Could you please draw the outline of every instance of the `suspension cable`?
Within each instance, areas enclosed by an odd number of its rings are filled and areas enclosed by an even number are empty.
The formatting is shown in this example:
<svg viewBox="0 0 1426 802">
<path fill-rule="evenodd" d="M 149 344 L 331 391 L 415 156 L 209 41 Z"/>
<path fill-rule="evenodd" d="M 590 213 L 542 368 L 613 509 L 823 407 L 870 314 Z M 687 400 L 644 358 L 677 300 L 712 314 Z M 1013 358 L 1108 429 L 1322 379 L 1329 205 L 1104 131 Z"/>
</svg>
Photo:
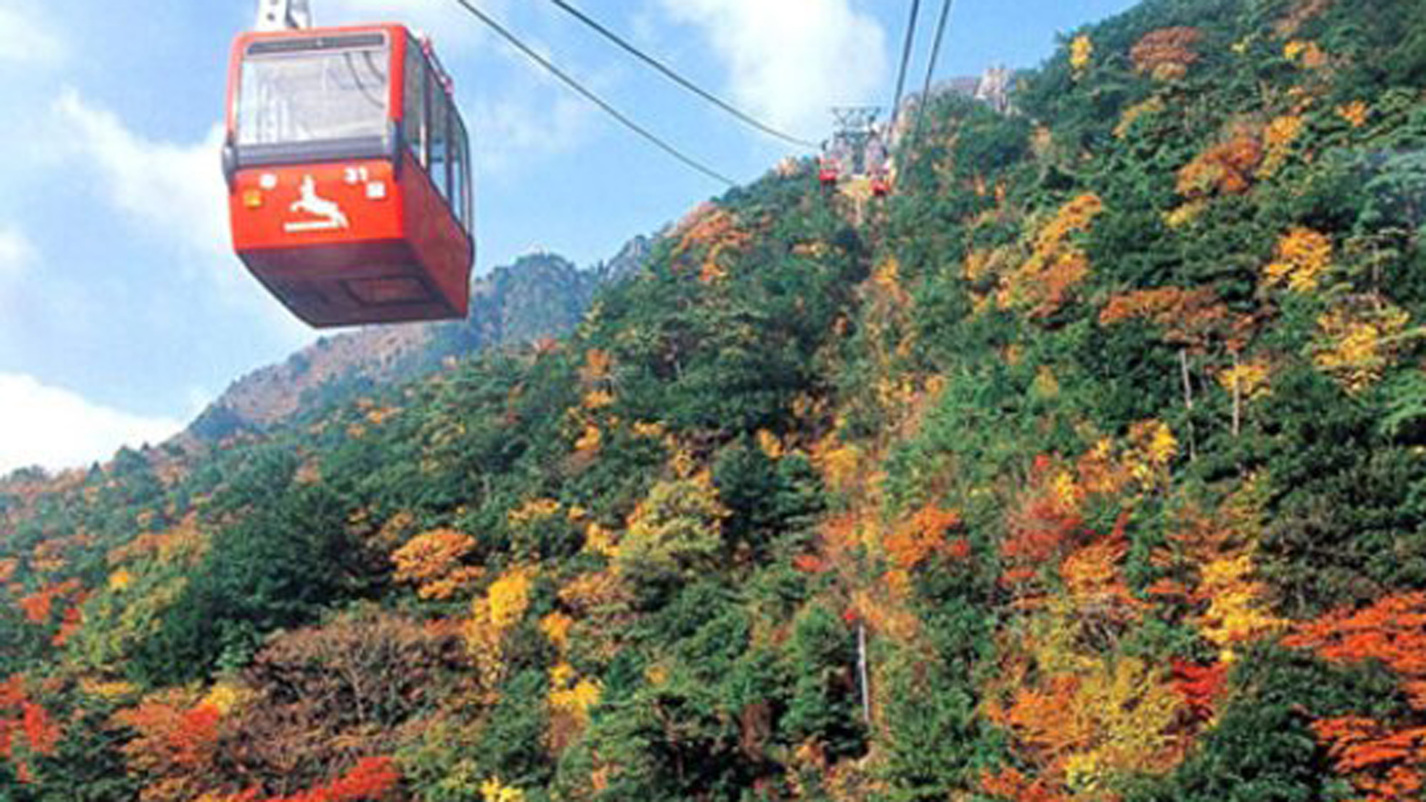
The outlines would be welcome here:
<svg viewBox="0 0 1426 802">
<path fill-rule="evenodd" d="M 941 12 L 926 73 L 912 138 L 913 145 L 919 140 L 920 133 L 927 109 L 930 104 L 930 91 L 933 74 L 935 69 L 950 15 L 956 0 L 943 0 Z"/>
<path fill-rule="evenodd" d="M 624 114 L 539 53 L 498 22 L 468 0 L 455 0 L 458 4 L 504 39 L 511 45 L 580 95 L 635 133 L 687 166 L 712 179 L 731 187 L 736 185 L 733 180 L 685 153 Z"/>
<path fill-rule="evenodd" d="M 900 109 L 907 75 L 914 43 L 914 38 L 919 16 L 920 0 L 912 0 L 911 9 L 904 42 L 889 125 L 889 130 L 894 132 Z"/>
<path fill-rule="evenodd" d="M 549 0 L 556 6 L 595 31 L 629 54 L 642 61 L 680 86 L 721 109 L 747 125 L 768 135 L 798 146 L 816 149 L 817 144 L 783 132 L 755 118 L 701 87 L 678 73 L 659 60 L 640 49 L 587 14 L 564 0 Z"/>
</svg>

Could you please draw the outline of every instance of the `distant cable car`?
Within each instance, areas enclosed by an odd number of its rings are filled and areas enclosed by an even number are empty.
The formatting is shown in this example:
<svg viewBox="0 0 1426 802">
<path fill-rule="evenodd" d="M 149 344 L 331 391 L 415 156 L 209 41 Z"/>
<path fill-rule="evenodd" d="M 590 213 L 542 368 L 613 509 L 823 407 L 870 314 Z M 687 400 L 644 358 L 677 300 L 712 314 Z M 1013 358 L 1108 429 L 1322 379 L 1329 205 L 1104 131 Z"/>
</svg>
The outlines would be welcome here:
<svg viewBox="0 0 1426 802">
<path fill-rule="evenodd" d="M 818 174 L 820 184 L 824 187 L 835 187 L 839 181 L 840 175 L 840 167 L 838 161 L 835 157 L 829 155 L 819 156 L 819 167 Z"/>
<path fill-rule="evenodd" d="M 467 315 L 474 248 L 471 167 L 467 132 L 454 103 L 451 83 L 430 48 L 399 24 L 258 31 L 238 36 L 231 63 L 224 162 L 235 251 L 255 277 L 299 318 L 316 327 L 454 318 Z"/>
<path fill-rule="evenodd" d="M 883 198 L 889 195 L 891 190 L 889 154 L 881 133 L 874 129 L 864 145 L 863 160 L 869 178 L 871 192 L 874 197 Z"/>
</svg>

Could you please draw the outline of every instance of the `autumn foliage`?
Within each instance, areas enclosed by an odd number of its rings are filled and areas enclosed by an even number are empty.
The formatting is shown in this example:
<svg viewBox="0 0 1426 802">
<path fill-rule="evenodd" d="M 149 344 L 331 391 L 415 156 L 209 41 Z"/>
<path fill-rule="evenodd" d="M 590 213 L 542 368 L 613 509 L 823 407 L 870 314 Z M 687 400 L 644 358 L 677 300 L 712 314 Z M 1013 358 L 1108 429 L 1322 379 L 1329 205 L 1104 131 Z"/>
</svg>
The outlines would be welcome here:
<svg viewBox="0 0 1426 802">
<path fill-rule="evenodd" d="M 1231 332 L 1233 319 L 1228 309 L 1219 300 L 1211 288 L 1186 289 L 1175 287 L 1164 287 L 1144 290 L 1137 290 L 1114 296 L 1101 312 L 1099 320 L 1104 325 L 1111 325 L 1131 319 L 1142 319 L 1152 323 L 1163 331 L 1167 342 L 1188 347 L 1201 352 L 1216 338 L 1224 338 Z"/>
<path fill-rule="evenodd" d="M 1227 139 L 1197 156 L 1178 172 L 1177 187 L 1179 194 L 1191 200 L 1218 195 L 1240 195 L 1251 189 L 1257 169 L 1264 159 L 1264 149 L 1260 138 L 1253 132 L 1239 129 Z"/>
<path fill-rule="evenodd" d="M 1001 309 L 1026 308 L 1031 317 L 1042 318 L 1052 315 L 1071 299 L 1074 289 L 1089 275 L 1090 265 L 1087 254 L 1075 241 L 1075 236 L 1089 231 L 1095 218 L 1106 210 L 1098 195 L 1087 193 L 1075 197 L 1059 208 L 1034 236 L 1029 257 L 1002 277 L 997 297 Z"/>
<path fill-rule="evenodd" d="M 688 255 L 698 260 L 698 278 L 704 284 L 717 283 L 726 277 L 727 269 L 723 258 L 726 254 L 735 253 L 746 248 L 752 238 L 752 234 L 740 226 L 734 213 L 723 207 L 709 203 L 701 206 L 683 220 L 678 227 L 675 254 L 680 257 Z"/>
<path fill-rule="evenodd" d="M 1320 719 L 1312 724 L 1316 734 L 1327 746 L 1339 769 L 1372 802 L 1413 798 L 1426 784 L 1421 766 L 1426 763 L 1426 593 L 1415 592 L 1389 596 L 1359 610 L 1341 610 L 1298 625 L 1284 641 L 1285 645 L 1311 650 L 1328 662 L 1350 665 L 1376 663 L 1394 674 L 1414 714 L 1409 722 L 1385 722 L 1359 716 Z"/>
<path fill-rule="evenodd" d="M 216 706 L 202 702 L 191 692 L 176 690 L 149 696 L 135 708 L 121 710 L 113 716 L 115 723 L 134 731 L 135 737 L 122 748 L 131 768 L 147 776 L 150 780 L 141 793 L 145 802 L 164 802 L 188 799 L 211 788 L 213 780 L 209 773 L 209 766 L 218 747 L 222 714 Z"/>
<path fill-rule="evenodd" d="M 1200 57 L 1195 48 L 1202 37 L 1201 30 L 1189 27 L 1174 27 L 1157 30 L 1146 35 L 1131 49 L 1130 58 L 1137 72 L 1151 75 L 1157 80 L 1171 80 L 1183 78 L 1191 67 Z"/>
<path fill-rule="evenodd" d="M 448 599 L 480 577 L 483 571 L 478 567 L 463 564 L 463 560 L 476 548 L 476 540 L 469 535 L 451 529 L 439 529 L 415 536 L 391 555 L 396 569 L 394 580 L 416 585 L 420 598 L 443 600 Z"/>
<path fill-rule="evenodd" d="M 64 733 L 63 727 L 46 707 L 33 699 L 25 676 L 17 674 L 0 684 L 0 762 L 11 762 L 21 778 L 32 776 L 34 763 L 37 758 L 54 756 Z"/>
<path fill-rule="evenodd" d="M 1318 288 L 1322 275 L 1331 265 L 1333 257 L 1333 246 L 1331 240 L 1322 234 L 1309 228 L 1299 226 L 1291 229 L 1280 237 L 1276 250 L 1276 259 L 1264 269 L 1265 282 L 1267 286 L 1285 285 L 1294 292 L 1310 292 Z"/>
</svg>

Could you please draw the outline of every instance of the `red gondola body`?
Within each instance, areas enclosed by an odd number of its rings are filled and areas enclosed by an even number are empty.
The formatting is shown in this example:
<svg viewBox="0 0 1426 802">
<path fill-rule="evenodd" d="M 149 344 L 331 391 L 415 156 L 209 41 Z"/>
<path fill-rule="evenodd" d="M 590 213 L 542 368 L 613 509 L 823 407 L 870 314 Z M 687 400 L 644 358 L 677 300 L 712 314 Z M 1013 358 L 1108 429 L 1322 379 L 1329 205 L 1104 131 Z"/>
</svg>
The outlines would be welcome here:
<svg viewBox="0 0 1426 802">
<path fill-rule="evenodd" d="M 468 310 L 470 273 L 474 255 L 469 149 L 448 81 L 428 49 L 400 24 L 242 34 L 235 43 L 231 68 L 224 162 L 235 251 L 254 276 L 298 317 L 317 327 L 465 317 Z"/>
<path fill-rule="evenodd" d="M 821 157 L 819 160 L 819 181 L 823 187 L 831 187 L 836 185 L 839 180 L 839 165 L 837 160 L 827 157 Z"/>
</svg>

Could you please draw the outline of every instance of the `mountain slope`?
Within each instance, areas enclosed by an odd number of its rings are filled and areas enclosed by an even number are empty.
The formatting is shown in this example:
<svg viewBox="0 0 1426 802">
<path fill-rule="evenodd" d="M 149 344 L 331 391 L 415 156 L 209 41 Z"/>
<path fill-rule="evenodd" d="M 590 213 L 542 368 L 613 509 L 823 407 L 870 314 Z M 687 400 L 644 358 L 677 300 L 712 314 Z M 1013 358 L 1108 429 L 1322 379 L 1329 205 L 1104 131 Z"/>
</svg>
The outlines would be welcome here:
<svg viewBox="0 0 1426 802">
<path fill-rule="evenodd" d="M 509 266 L 498 267 L 473 283 L 470 313 L 465 321 L 376 327 L 326 337 L 294 354 L 284 363 L 259 369 L 237 380 L 189 427 L 188 433 L 204 441 L 217 442 L 240 431 L 259 430 L 287 420 L 305 408 L 318 408 L 342 398 L 350 399 L 363 387 L 407 381 L 435 370 L 442 360 L 505 345 L 520 345 L 567 333 L 579 320 L 598 287 L 638 270 L 648 250 L 648 238 L 640 236 L 626 244 L 611 261 L 584 272 L 557 255 L 529 254 Z"/>
<path fill-rule="evenodd" d="M 1420 0 L 1156 0 L 1075 33 L 1041 69 L 1021 76 L 1010 116 L 952 95 L 933 99 L 923 140 L 899 143 L 897 193 L 887 204 L 858 210 L 807 172 L 774 175 L 697 209 L 657 241 L 637 277 L 605 288 L 565 339 L 474 356 L 414 382 L 382 385 L 203 454 L 128 452 L 93 474 L 12 477 L 0 491 L 0 677 L 0 793 L 14 799 L 831 800 L 1311 800 L 1420 798 L 1426 722 L 1426 420 L 1420 320 L 1425 316 L 1426 48 L 1400 21 L 1426 18 Z"/>
</svg>

